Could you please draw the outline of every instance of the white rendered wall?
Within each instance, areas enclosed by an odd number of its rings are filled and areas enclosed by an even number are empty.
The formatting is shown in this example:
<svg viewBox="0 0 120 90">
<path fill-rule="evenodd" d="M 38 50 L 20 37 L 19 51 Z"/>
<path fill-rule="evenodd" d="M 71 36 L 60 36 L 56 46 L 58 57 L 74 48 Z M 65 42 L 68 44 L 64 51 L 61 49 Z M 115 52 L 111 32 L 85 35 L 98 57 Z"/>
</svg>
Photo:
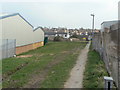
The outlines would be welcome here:
<svg viewBox="0 0 120 90">
<path fill-rule="evenodd" d="M 14 16 L 6 18 L 0 20 L 0 24 L 2 24 L 2 29 L 3 31 L 2 36 L 3 34 L 3 39 L 16 39 L 16 46 L 21 46 L 31 44 L 38 41 L 44 41 L 43 37 L 42 36 L 44 36 L 42 32 L 42 35 L 41 34 L 42 30 L 38 30 L 37 32 L 37 30 L 33 32 L 33 27 L 31 26 L 23 19 L 18 15 L 17 15 L 15 16 Z"/>
<path fill-rule="evenodd" d="M 33 40 L 34 44 L 36 42 L 44 41 L 44 31 L 40 28 L 36 29 L 33 33 L 33 38 L 34 36 Z"/>
</svg>

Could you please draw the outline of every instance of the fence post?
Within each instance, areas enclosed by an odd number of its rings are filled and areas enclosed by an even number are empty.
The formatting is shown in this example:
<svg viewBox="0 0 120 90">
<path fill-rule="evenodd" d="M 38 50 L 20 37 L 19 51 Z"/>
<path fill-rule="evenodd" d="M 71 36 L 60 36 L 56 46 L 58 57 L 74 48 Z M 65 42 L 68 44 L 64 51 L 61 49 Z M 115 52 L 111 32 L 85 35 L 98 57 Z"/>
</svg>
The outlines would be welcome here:
<svg viewBox="0 0 120 90">
<path fill-rule="evenodd" d="M 16 55 L 16 39 L 14 39 L 14 55 Z"/>
<path fill-rule="evenodd" d="M 113 78 L 111 77 L 104 76 L 105 83 L 104 86 L 105 90 L 112 90 L 113 82 Z"/>
<path fill-rule="evenodd" d="M 8 59 L 8 39 L 6 39 L 6 56 Z"/>
</svg>

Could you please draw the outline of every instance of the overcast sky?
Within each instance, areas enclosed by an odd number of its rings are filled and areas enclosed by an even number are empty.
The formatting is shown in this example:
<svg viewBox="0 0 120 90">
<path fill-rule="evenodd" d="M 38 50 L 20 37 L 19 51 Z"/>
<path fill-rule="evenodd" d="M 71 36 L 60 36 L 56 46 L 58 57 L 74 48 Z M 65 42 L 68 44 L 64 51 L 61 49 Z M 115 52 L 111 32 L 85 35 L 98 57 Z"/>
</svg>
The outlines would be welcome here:
<svg viewBox="0 0 120 90">
<path fill-rule="evenodd" d="M 96 14 L 95 15 L 95 28 L 100 28 L 103 21 L 107 21 L 116 20 L 118 19 L 118 1 L 120 0 L 11 0 L 11 2 L 8 2 L 8 0 L 1 0 L 0 2 L 1 6 L 0 11 L 3 13 L 19 13 L 28 21 L 35 27 L 39 26 L 46 27 L 59 27 L 76 28 L 82 28 L 80 27 L 87 28 L 91 28 L 92 24 L 92 17 L 89 15 L 92 13 Z"/>
</svg>

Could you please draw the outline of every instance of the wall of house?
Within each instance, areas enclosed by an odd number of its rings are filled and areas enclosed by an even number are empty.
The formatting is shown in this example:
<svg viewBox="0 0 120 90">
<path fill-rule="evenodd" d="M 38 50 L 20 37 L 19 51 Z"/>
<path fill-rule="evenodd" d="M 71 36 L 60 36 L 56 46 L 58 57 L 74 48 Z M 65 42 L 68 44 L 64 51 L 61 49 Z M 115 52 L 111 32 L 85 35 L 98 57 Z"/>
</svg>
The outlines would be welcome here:
<svg viewBox="0 0 120 90">
<path fill-rule="evenodd" d="M 40 28 L 38 28 L 34 31 L 32 26 L 29 24 L 22 18 L 18 15 L 14 16 L 13 16 L 2 19 L 0 19 L 0 25 L 2 25 L 2 31 L 3 29 L 2 35 L 2 39 L 16 39 L 16 54 L 20 54 L 20 53 L 28 51 L 44 45 L 43 42 L 44 44 L 44 33 L 42 29 Z"/>
<path fill-rule="evenodd" d="M 2 22 L 1 25 L 2 23 L 2 31 L 3 29 L 2 36 L 3 34 L 2 38 L 5 39 L 16 39 L 16 46 L 21 46 L 29 44 L 32 44 L 33 42 L 33 28 L 27 23 L 25 22 L 27 21 L 25 21 L 18 15 L 10 17 L 2 19 L 1 18 Z"/>
<path fill-rule="evenodd" d="M 37 28 L 37 29 L 33 31 L 33 37 L 35 37 L 31 39 L 33 39 L 33 43 L 44 41 L 44 32 L 41 28 Z"/>
</svg>

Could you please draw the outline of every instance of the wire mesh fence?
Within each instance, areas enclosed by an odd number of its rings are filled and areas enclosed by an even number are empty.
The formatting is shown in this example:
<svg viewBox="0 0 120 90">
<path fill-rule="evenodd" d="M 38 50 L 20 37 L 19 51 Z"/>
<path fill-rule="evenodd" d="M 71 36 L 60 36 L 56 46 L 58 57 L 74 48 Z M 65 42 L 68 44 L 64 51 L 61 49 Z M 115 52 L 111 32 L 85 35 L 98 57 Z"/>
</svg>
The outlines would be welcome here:
<svg viewBox="0 0 120 90">
<path fill-rule="evenodd" d="M 15 51 L 16 45 L 16 40 L 14 39 L 2 39 L 0 45 L 0 59 L 5 59 L 6 58 L 13 57 L 15 55 L 16 49 Z"/>
</svg>

